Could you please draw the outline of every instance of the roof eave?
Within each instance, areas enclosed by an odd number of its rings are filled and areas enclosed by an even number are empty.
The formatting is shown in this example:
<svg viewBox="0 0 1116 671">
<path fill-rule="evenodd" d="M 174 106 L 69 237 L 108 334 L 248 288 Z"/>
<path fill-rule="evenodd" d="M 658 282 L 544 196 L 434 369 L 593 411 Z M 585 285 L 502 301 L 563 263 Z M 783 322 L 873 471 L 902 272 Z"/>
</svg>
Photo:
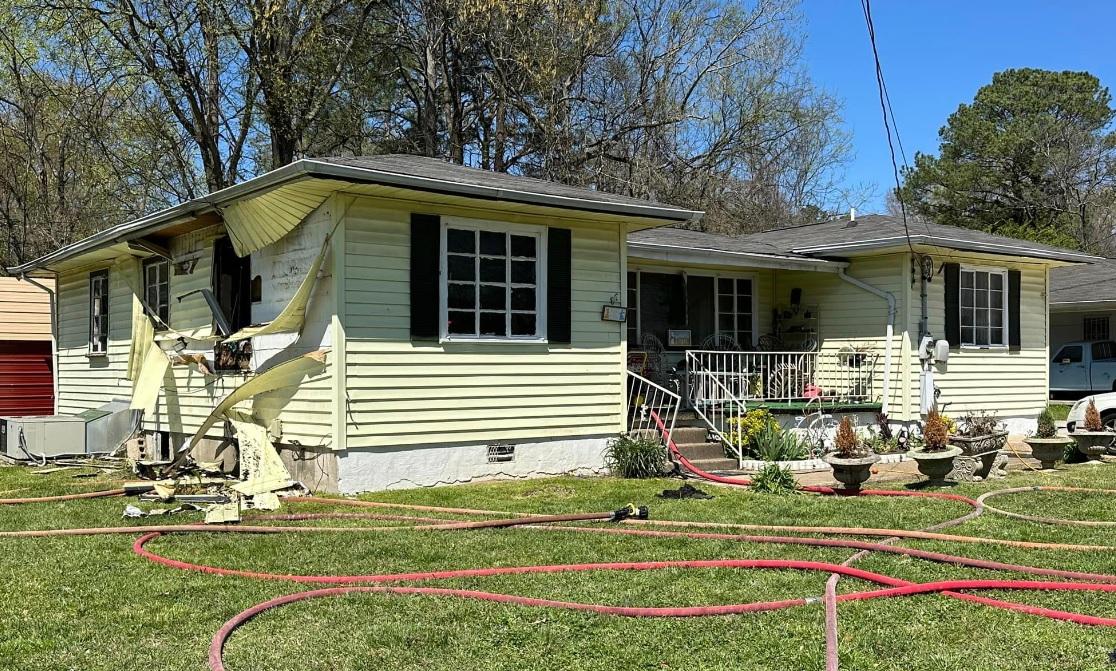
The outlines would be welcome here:
<svg viewBox="0 0 1116 671">
<path fill-rule="evenodd" d="M 897 236 L 837 244 L 795 248 L 790 251 L 799 254 L 823 254 L 839 251 L 868 251 L 891 248 L 899 244 L 908 244 L 942 247 L 964 251 L 969 251 L 1000 255 L 1056 261 L 1071 264 L 1084 264 L 1104 261 L 1102 257 L 1067 251 L 1061 252 L 1038 250 L 1013 245 L 968 241 L 937 236 L 919 235 Z"/>
<path fill-rule="evenodd" d="M 405 173 L 365 167 L 338 164 L 312 159 L 305 159 L 309 172 L 316 175 L 338 178 L 360 183 L 369 183 L 423 191 L 431 191 L 498 201 L 539 205 L 625 216 L 644 217 L 678 223 L 699 221 L 705 213 L 699 211 L 653 205 L 630 204 L 493 187 L 412 175 Z"/>
<path fill-rule="evenodd" d="M 762 268 L 809 270 L 835 273 L 849 265 L 845 262 L 820 259 L 803 258 L 777 254 L 766 254 L 715 249 L 681 245 L 672 245 L 653 243 L 628 241 L 627 246 L 627 253 L 630 258 L 688 263 L 709 263 L 715 265 L 729 265 Z"/>
</svg>

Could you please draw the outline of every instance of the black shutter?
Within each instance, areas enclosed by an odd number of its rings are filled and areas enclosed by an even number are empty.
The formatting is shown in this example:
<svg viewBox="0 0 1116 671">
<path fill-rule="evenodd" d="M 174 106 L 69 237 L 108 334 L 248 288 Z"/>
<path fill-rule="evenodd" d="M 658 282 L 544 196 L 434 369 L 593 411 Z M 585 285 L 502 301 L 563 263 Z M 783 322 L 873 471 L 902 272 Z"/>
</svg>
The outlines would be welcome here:
<svg viewBox="0 0 1116 671">
<path fill-rule="evenodd" d="M 1021 350 L 1021 343 L 1020 303 L 1021 297 L 1021 273 L 1017 270 L 1008 270 L 1008 345 L 1011 350 Z"/>
<path fill-rule="evenodd" d="M 410 266 L 410 334 L 413 339 L 437 339 L 439 335 L 439 312 L 440 308 L 439 285 L 439 272 L 441 255 L 440 244 L 441 237 L 440 226 L 440 218 L 436 215 L 411 213 Z"/>
<path fill-rule="evenodd" d="M 960 266 L 956 263 L 945 263 L 944 268 L 944 305 L 945 313 L 944 318 L 945 338 L 949 343 L 951 348 L 958 348 L 961 343 L 960 320 L 960 307 L 959 303 L 960 291 Z"/>
<path fill-rule="evenodd" d="M 547 338 L 550 343 L 571 343 L 571 313 L 572 309 L 571 286 L 572 277 L 571 269 L 572 230 L 552 227 L 548 229 L 547 270 Z"/>
</svg>

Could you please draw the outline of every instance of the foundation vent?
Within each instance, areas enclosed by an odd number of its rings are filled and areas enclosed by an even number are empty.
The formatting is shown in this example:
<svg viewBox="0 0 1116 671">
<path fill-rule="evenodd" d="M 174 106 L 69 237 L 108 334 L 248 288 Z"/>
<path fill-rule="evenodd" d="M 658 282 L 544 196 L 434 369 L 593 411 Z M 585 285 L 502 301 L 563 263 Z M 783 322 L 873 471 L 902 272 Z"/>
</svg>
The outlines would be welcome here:
<svg viewBox="0 0 1116 671">
<path fill-rule="evenodd" d="M 488 463 L 495 463 L 510 462 L 514 461 L 515 451 L 515 445 L 511 444 L 491 444 L 487 446 L 487 457 Z"/>
</svg>

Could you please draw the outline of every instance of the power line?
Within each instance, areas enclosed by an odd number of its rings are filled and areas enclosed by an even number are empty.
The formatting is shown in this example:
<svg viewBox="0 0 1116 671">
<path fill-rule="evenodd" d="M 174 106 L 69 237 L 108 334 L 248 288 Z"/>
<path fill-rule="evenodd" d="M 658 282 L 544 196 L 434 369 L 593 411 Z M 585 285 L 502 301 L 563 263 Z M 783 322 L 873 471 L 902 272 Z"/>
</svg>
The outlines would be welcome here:
<svg viewBox="0 0 1116 671">
<path fill-rule="evenodd" d="M 896 156 L 895 144 L 899 145 L 904 167 L 907 167 L 906 155 L 899 134 L 885 80 L 876 42 L 876 34 L 871 12 L 870 0 L 861 0 L 862 7 L 874 60 L 876 78 L 882 116 L 888 144 L 890 157 L 896 189 L 895 194 L 899 203 L 905 236 L 909 247 L 912 254 L 916 254 L 911 239 L 905 203 L 901 191 L 900 173 Z"/>
</svg>

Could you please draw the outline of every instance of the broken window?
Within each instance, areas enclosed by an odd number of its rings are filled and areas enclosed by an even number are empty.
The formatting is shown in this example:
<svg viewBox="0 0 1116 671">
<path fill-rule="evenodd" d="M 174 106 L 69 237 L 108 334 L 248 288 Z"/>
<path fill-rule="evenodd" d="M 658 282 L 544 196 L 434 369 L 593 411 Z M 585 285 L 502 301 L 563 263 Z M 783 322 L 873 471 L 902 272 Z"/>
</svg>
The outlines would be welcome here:
<svg viewBox="0 0 1116 671">
<path fill-rule="evenodd" d="M 143 266 L 145 310 L 158 321 L 156 328 L 161 330 L 169 321 L 169 263 L 166 259 L 156 258 L 147 260 Z"/>
<path fill-rule="evenodd" d="M 226 336 L 251 325 L 251 297 L 252 293 L 250 265 L 250 257 L 238 257 L 228 236 L 216 240 L 214 251 L 213 292 L 215 301 L 214 309 L 222 314 L 229 330 Z M 218 344 L 215 350 L 215 366 L 218 371 L 246 370 L 250 367 L 251 353 L 251 340 Z"/>
<path fill-rule="evenodd" d="M 100 355 L 107 354 L 108 337 L 109 283 L 109 275 L 107 269 L 90 273 L 89 278 L 89 353 Z"/>
</svg>

